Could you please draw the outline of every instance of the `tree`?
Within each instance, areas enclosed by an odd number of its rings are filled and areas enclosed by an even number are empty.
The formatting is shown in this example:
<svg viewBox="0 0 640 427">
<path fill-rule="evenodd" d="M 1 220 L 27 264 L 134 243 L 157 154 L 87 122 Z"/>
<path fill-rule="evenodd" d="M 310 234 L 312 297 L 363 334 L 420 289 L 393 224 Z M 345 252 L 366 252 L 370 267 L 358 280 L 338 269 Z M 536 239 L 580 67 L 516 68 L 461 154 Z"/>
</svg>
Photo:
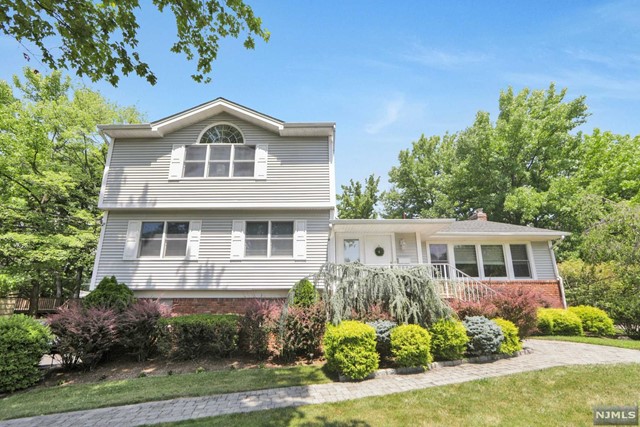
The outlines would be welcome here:
<svg viewBox="0 0 640 427">
<path fill-rule="evenodd" d="M 153 85 L 158 80 L 147 64 L 142 60 L 137 48 L 139 0 L 124 0 L 101 2 L 90 0 L 78 0 L 71 2 L 63 0 L 0 0 L 0 31 L 21 43 L 25 41 L 34 44 L 40 52 L 42 62 L 52 69 L 74 69 L 79 76 L 87 75 L 93 81 L 105 79 L 115 87 L 119 83 L 119 73 L 126 76 L 133 72 Z M 171 52 L 184 54 L 188 60 L 197 59 L 197 72 L 191 76 L 197 82 L 209 82 L 212 62 L 217 59 L 220 38 L 231 37 L 237 38 L 246 30 L 244 47 L 252 50 L 255 46 L 255 37 L 268 41 L 270 33 L 262 28 L 261 18 L 255 16 L 252 9 L 241 0 L 153 0 L 153 4 L 161 13 L 168 9 L 175 17 L 178 40 L 171 47 Z"/>
<path fill-rule="evenodd" d="M 95 129 L 98 123 L 139 122 L 140 114 L 134 108 L 122 108 L 108 102 L 98 93 L 85 88 L 72 88 L 69 78 L 63 78 L 59 71 L 46 77 L 25 68 L 23 80 L 14 76 L 13 87 L 5 81 L 0 81 L 0 274 L 7 275 L 19 284 L 22 291 L 31 293 L 33 311 L 37 308 L 36 302 L 41 292 L 52 293 L 61 298 L 62 294 L 77 294 L 85 278 L 86 271 L 90 271 L 99 231 L 101 212 L 96 208 L 107 148 L 106 141 Z"/>
<path fill-rule="evenodd" d="M 378 188 L 380 177 L 376 177 L 372 174 L 365 180 L 364 189 L 362 182 L 350 180 L 349 185 L 342 185 L 342 194 L 337 196 L 338 202 L 337 206 L 338 212 L 338 217 L 342 219 L 371 219 L 376 218 L 375 204 L 379 201 Z"/>
</svg>

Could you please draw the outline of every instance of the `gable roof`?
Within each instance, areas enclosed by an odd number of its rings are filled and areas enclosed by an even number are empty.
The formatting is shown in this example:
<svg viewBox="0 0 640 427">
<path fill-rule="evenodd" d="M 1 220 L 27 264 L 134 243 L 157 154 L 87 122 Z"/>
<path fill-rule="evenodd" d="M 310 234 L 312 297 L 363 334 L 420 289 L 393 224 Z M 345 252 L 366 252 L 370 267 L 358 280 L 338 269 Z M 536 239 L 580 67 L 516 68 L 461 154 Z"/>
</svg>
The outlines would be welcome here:
<svg viewBox="0 0 640 427">
<path fill-rule="evenodd" d="M 157 138 L 221 113 L 227 113 L 247 122 L 283 136 L 334 136 L 335 123 L 331 122 L 305 123 L 287 123 L 221 97 L 150 123 L 138 124 L 123 124 L 99 125 L 98 129 L 112 138 Z"/>
<path fill-rule="evenodd" d="M 517 225 L 485 220 L 463 220 L 450 223 L 446 228 L 441 229 L 438 233 L 439 236 L 481 235 L 491 236 L 492 235 L 512 235 L 547 236 L 551 238 L 558 238 L 572 234 L 568 232 L 540 228 L 534 227 Z"/>
</svg>

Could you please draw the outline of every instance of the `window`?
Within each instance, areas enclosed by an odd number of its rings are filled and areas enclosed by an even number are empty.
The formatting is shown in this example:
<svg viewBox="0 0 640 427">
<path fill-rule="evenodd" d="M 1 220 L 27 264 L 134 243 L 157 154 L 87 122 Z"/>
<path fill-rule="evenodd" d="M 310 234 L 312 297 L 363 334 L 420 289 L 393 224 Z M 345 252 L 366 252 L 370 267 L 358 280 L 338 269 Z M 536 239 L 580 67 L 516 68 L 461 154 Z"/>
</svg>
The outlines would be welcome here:
<svg viewBox="0 0 640 427">
<path fill-rule="evenodd" d="M 447 246 L 446 244 L 429 244 L 430 255 L 430 259 L 432 264 L 444 264 L 448 263 L 448 259 Z"/>
<path fill-rule="evenodd" d="M 344 239 L 343 244 L 343 258 L 345 263 L 354 262 L 360 262 L 360 243 L 359 239 Z"/>
<path fill-rule="evenodd" d="M 531 276 L 530 264 L 528 259 L 527 248 L 525 244 L 520 244 L 514 245 L 510 245 L 510 250 L 511 256 L 514 275 L 515 278 L 530 278 Z"/>
<path fill-rule="evenodd" d="M 472 277 L 479 277 L 477 260 L 476 251 L 475 245 L 455 245 L 454 247 L 455 267 L 459 270 L 468 275 Z"/>
<path fill-rule="evenodd" d="M 182 257 L 186 256 L 189 230 L 189 222 L 161 222 L 142 222 L 139 253 L 139 257 Z"/>
<path fill-rule="evenodd" d="M 484 277 L 507 277 L 507 274 L 505 262 L 503 247 L 502 245 L 481 245 L 481 250 L 484 273 Z"/>
<path fill-rule="evenodd" d="M 256 150 L 255 146 L 244 145 L 244 141 L 242 135 L 238 129 L 229 125 L 221 124 L 209 128 L 202 136 L 197 144 L 186 146 L 186 151 L 184 159 L 183 177 L 211 177 L 215 178 L 234 177 L 254 177 Z"/>
<path fill-rule="evenodd" d="M 246 221 L 245 238 L 245 257 L 289 257 L 293 256 L 293 245 L 294 225 L 293 221 Z"/>
</svg>

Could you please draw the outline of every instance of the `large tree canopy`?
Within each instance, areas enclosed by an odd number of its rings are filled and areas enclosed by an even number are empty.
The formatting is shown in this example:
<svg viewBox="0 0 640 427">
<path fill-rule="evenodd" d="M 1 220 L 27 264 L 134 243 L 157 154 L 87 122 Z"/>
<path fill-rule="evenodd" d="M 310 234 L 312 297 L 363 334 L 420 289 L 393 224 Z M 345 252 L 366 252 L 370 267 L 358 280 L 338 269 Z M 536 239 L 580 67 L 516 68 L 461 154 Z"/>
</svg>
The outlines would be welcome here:
<svg viewBox="0 0 640 427">
<path fill-rule="evenodd" d="M 378 188 L 380 177 L 376 177 L 373 174 L 368 177 L 363 186 L 362 182 L 350 180 L 349 185 L 341 185 L 342 193 L 337 196 L 337 202 L 338 217 L 341 219 L 374 219 L 377 215 L 375 207 L 379 199 Z"/>
<path fill-rule="evenodd" d="M 92 0 L 0 0 L 0 31 L 21 43 L 28 42 L 34 44 L 40 52 L 42 62 L 52 69 L 71 69 L 81 76 L 87 75 L 93 81 L 105 79 L 115 87 L 118 83 L 120 73 L 125 76 L 133 72 L 144 78 L 153 85 L 158 79 L 138 51 L 139 0 L 125 0 L 96 2 Z M 195 81 L 210 81 L 211 63 L 217 59 L 220 38 L 230 37 L 237 38 L 246 31 L 245 48 L 254 49 L 256 37 L 268 41 L 269 33 L 262 26 L 261 18 L 255 16 L 252 9 L 241 0 L 152 0 L 153 5 L 161 12 L 168 10 L 175 16 L 177 40 L 169 49 L 175 53 L 182 53 L 190 60 L 197 59 L 197 72 L 191 76 Z"/>
<path fill-rule="evenodd" d="M 134 108 L 121 108 L 107 101 L 98 93 L 85 88 L 75 88 L 57 71 L 45 77 L 26 68 L 23 78 L 14 77 L 13 85 L 0 80 L 0 273 L 25 290 L 31 288 L 34 298 L 42 291 L 62 294 L 77 293 L 91 269 L 100 226 L 101 213 L 97 208 L 98 197 L 106 155 L 106 142 L 97 132 L 96 125 L 102 123 L 139 122 L 140 115 Z"/>
</svg>

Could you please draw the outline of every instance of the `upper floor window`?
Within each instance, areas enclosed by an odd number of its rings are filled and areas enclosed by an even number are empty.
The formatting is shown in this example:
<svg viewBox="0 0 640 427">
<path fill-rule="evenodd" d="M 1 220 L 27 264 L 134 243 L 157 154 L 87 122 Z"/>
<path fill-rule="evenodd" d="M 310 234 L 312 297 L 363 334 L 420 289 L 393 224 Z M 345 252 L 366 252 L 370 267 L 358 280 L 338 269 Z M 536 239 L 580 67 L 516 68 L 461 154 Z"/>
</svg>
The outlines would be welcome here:
<svg viewBox="0 0 640 427">
<path fill-rule="evenodd" d="M 253 177 L 255 168 L 256 147 L 245 145 L 243 137 L 239 130 L 231 125 L 220 124 L 207 129 L 201 137 L 197 144 L 186 146 L 186 151 L 184 159 L 183 177 Z"/>
</svg>

